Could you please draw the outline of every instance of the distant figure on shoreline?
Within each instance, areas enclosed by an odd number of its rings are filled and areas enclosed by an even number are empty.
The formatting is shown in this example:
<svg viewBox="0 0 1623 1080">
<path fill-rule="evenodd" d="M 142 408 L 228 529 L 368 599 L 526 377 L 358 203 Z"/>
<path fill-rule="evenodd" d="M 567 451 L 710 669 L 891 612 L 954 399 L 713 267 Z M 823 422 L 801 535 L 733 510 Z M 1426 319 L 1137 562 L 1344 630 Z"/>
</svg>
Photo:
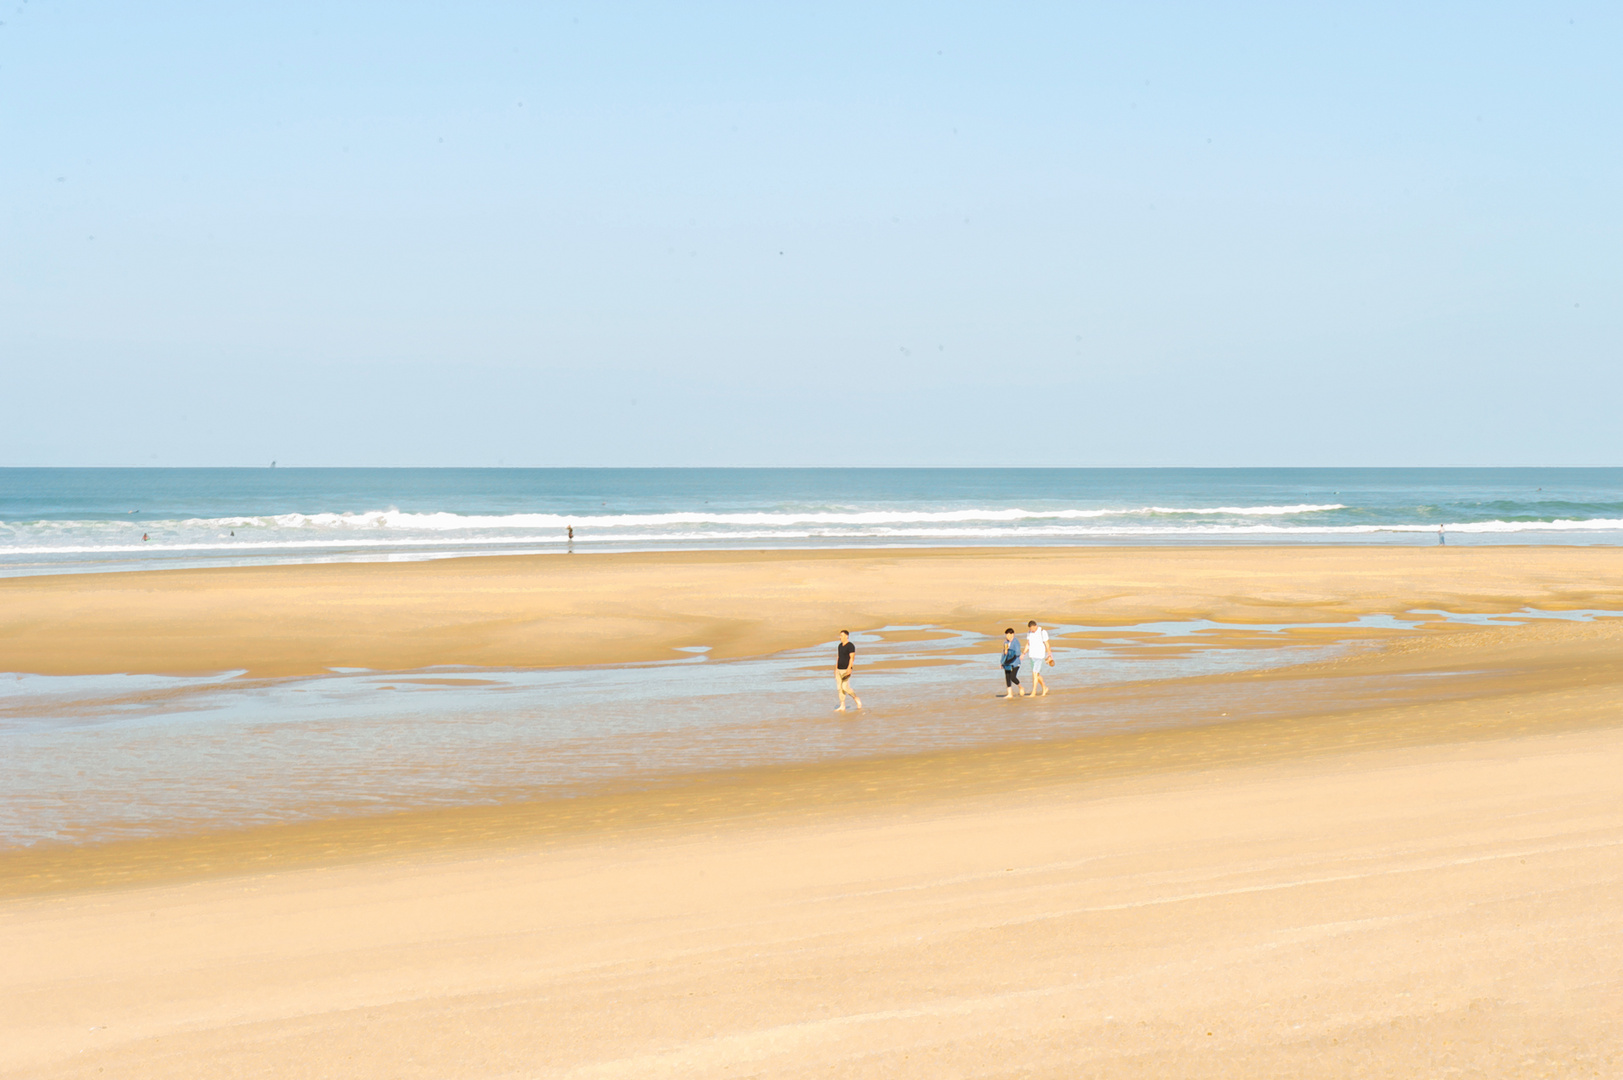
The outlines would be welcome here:
<svg viewBox="0 0 1623 1080">
<path fill-rule="evenodd" d="M 148 534 L 144 533 L 142 539 L 144 542 L 149 540 Z"/>
<path fill-rule="evenodd" d="M 1438 545 L 1446 545 L 1445 526 L 1440 524 L 1438 528 Z"/>
<path fill-rule="evenodd" d="M 1002 696 L 1005 700 L 1024 695 L 1019 679 L 1019 671 L 1022 655 L 1022 650 L 1013 626 L 1005 629 L 1005 642 L 1001 659 L 1001 663 L 1005 676 L 1006 692 Z"/>
<path fill-rule="evenodd" d="M 573 534 L 573 530 L 572 525 L 566 526 L 567 538 L 567 550 L 572 554 Z"/>
<path fill-rule="evenodd" d="M 850 686 L 850 680 L 854 663 L 854 654 L 857 648 L 849 639 L 849 631 L 843 629 L 839 634 L 839 643 L 837 647 L 836 675 L 839 704 L 836 711 L 846 712 L 845 699 L 848 693 L 858 710 L 862 708 L 862 703 Z"/>
<path fill-rule="evenodd" d="M 1028 629 L 1026 655 L 1030 657 L 1032 665 L 1033 686 L 1029 692 L 1030 696 L 1046 696 L 1048 690 L 1042 674 L 1042 666 L 1045 661 L 1051 667 L 1054 663 L 1048 641 L 1048 634 L 1034 619 L 1028 622 Z"/>
</svg>

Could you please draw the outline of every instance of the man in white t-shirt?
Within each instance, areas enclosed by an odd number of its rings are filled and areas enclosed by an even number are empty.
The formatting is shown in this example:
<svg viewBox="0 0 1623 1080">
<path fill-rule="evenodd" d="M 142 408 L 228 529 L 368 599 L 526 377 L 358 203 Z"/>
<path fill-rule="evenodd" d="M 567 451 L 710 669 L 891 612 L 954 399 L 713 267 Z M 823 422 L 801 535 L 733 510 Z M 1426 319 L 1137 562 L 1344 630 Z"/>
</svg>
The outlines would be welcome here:
<svg viewBox="0 0 1623 1080">
<path fill-rule="evenodd" d="M 1043 665 L 1053 666 L 1053 659 L 1046 630 L 1042 629 L 1034 619 L 1028 622 L 1027 642 L 1024 657 L 1029 661 L 1034 682 L 1030 695 L 1035 696 L 1046 695 L 1048 691 L 1043 675 Z"/>
</svg>

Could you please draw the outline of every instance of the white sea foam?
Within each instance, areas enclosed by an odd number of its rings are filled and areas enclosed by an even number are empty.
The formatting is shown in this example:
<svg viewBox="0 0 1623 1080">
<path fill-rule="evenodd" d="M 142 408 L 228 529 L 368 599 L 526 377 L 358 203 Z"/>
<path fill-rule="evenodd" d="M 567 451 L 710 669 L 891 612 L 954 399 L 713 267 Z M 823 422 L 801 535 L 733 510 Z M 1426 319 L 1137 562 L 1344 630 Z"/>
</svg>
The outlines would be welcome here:
<svg viewBox="0 0 1623 1080">
<path fill-rule="evenodd" d="M 163 526 L 196 529 L 336 529 L 357 530 L 395 529 L 440 532 L 501 529 L 638 528 L 667 526 L 782 527 L 801 525 L 888 525 L 972 522 L 1005 522 L 1179 515 L 1262 517 L 1291 515 L 1347 509 L 1343 504 L 1299 504 L 1275 506 L 1162 507 L 1030 510 L 1021 508 L 972 508 L 936 511 L 838 510 L 747 512 L 680 512 L 649 514 L 592 514 L 520 513 L 500 515 L 473 515 L 444 512 L 416 513 L 395 509 L 349 512 L 136 521 L 50 521 L 13 523 L 9 526 L 74 531 L 90 527 L 144 533 Z"/>
<path fill-rule="evenodd" d="M 892 524 L 865 527 L 831 526 L 816 528 L 733 529 L 722 532 L 635 530 L 601 531 L 583 529 L 574 536 L 575 544 L 609 543 L 619 546 L 701 542 L 728 544 L 754 541 L 839 540 L 925 541 L 966 540 L 1217 537 L 1274 535 L 1294 537 L 1371 535 L 1384 533 L 1429 534 L 1437 531 L 1435 524 L 1282 525 L 1265 523 L 1191 523 L 1183 524 L 1051 524 L 955 526 L 946 523 L 908 529 Z M 285 536 L 226 539 L 218 536 L 134 541 L 123 539 L 98 543 L 0 544 L 0 557 L 17 556 L 249 553 L 309 553 L 369 550 L 484 550 L 520 547 L 542 549 L 562 547 L 569 541 L 557 531 L 495 535 L 353 535 L 289 538 Z M 1489 521 L 1445 524 L 1445 532 L 1459 534 L 1495 534 L 1623 531 L 1623 519 L 1560 520 L 1527 522 Z"/>
<path fill-rule="evenodd" d="M 872 511 L 678 512 L 655 514 L 555 514 L 464 515 L 449 513 L 411 513 L 393 509 L 352 513 L 286 514 L 268 518 L 193 519 L 182 523 L 188 526 L 375 529 L 390 528 L 436 531 L 541 528 L 640 528 L 666 526 L 781 527 L 800 525 L 877 525 L 970 522 L 974 521 L 1079 520 L 1125 516 L 1177 515 L 1274 516 L 1346 509 L 1341 504 L 1289 506 L 1223 507 L 1156 507 L 1040 510 L 975 508 L 939 511 Z"/>
</svg>

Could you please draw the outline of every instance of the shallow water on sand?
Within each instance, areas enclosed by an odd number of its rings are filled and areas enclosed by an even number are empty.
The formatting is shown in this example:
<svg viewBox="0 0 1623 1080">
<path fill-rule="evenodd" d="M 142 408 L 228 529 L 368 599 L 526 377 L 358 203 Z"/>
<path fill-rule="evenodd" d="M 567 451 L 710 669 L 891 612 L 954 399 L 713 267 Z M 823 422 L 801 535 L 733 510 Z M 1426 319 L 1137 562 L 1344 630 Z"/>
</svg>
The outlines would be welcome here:
<svg viewBox="0 0 1623 1080">
<path fill-rule="evenodd" d="M 654 664 L 536 671 L 443 669 L 391 674 L 346 670 L 314 678 L 257 681 L 229 673 L 208 677 L 11 675 L 0 677 L 0 846 L 72 843 L 437 806 L 489 803 L 644 785 L 674 775 L 757 765 L 832 760 L 1071 736 L 1193 721 L 1199 704 L 1186 697 L 1148 695 L 1131 711 L 1065 700 L 1067 689 L 1277 667 L 1332 657 L 1359 645 L 1346 639 L 1412 629 L 1415 618 L 1510 622 L 1519 618 L 1417 613 L 1404 620 L 1380 614 L 1337 625 L 1231 626 L 1202 620 L 1113 627 L 1052 626 L 1057 664 L 1044 672 L 1060 696 L 1001 702 L 1000 639 L 930 627 L 890 627 L 856 634 L 861 664 L 854 680 L 867 708 L 836 715 L 829 646 L 746 660 L 709 661 L 696 649 L 691 658 Z M 1592 618 L 1606 612 L 1529 613 L 1525 617 Z"/>
</svg>

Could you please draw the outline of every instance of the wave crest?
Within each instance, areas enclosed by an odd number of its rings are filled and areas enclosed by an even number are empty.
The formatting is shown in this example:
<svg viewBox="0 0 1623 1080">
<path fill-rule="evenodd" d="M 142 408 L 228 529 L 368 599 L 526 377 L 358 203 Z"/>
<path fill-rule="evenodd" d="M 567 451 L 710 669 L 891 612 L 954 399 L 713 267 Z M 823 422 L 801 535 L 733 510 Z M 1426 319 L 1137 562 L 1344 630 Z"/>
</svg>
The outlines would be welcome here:
<svg viewBox="0 0 1623 1080">
<path fill-rule="evenodd" d="M 643 514 L 589 514 L 521 513 L 494 515 L 407 512 L 394 509 L 336 513 L 291 513 L 271 516 L 188 519 L 177 524 L 198 528 L 273 528 L 414 529 L 432 531 L 545 528 L 639 528 L 687 525 L 747 527 L 788 527 L 798 525 L 864 525 L 873 526 L 984 521 L 1001 522 L 1159 516 L 1281 516 L 1348 509 L 1343 504 L 1300 504 L 1273 506 L 1163 507 L 1033 510 L 1018 508 L 974 508 L 936 511 L 836 510 L 741 512 L 690 511 Z"/>
<path fill-rule="evenodd" d="M 1382 533 L 1435 534 L 1437 524 L 1282 525 L 1262 523 L 1192 523 L 1183 525 L 993 525 L 974 527 L 939 525 L 930 528 L 868 527 L 829 527 L 814 529 L 739 530 L 698 535 L 690 532 L 577 532 L 576 544 L 606 543 L 615 545 L 668 544 L 699 541 L 722 544 L 778 540 L 978 541 L 1153 538 L 1158 539 L 1271 535 L 1296 538 L 1372 535 Z M 565 546 L 566 540 L 557 530 L 542 533 L 472 536 L 364 536 L 285 538 L 164 537 L 151 541 L 110 540 L 100 543 L 0 544 L 0 556 L 45 555 L 110 555 L 136 553 L 273 552 L 338 553 L 347 550 L 463 550 L 469 553 L 524 548 L 543 550 Z M 1502 534 L 1556 532 L 1623 532 L 1623 519 L 1562 519 L 1542 522 L 1494 521 L 1450 523 L 1443 526 L 1449 534 Z"/>
</svg>

